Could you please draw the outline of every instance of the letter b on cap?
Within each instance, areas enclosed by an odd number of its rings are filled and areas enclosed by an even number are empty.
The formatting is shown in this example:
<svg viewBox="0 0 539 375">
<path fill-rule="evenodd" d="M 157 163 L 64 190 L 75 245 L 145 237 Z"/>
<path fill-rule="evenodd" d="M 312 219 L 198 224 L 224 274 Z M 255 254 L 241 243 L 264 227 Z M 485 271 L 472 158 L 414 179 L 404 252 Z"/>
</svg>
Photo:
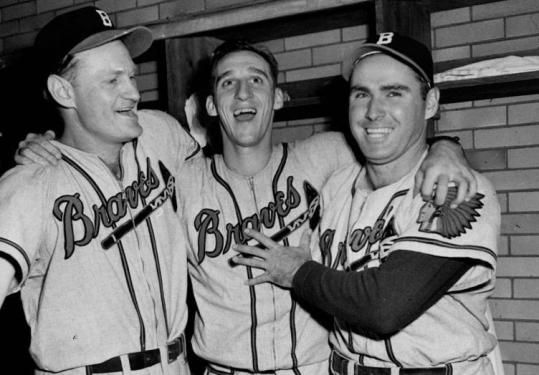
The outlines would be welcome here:
<svg viewBox="0 0 539 375">
<path fill-rule="evenodd" d="M 101 18 L 104 26 L 111 27 L 112 27 L 112 22 L 109 17 L 107 13 L 101 10 L 96 10 L 96 11 Z"/>
<path fill-rule="evenodd" d="M 377 40 L 376 44 L 390 44 L 392 41 L 394 34 L 395 33 L 390 32 L 380 33 L 378 41 Z"/>
</svg>

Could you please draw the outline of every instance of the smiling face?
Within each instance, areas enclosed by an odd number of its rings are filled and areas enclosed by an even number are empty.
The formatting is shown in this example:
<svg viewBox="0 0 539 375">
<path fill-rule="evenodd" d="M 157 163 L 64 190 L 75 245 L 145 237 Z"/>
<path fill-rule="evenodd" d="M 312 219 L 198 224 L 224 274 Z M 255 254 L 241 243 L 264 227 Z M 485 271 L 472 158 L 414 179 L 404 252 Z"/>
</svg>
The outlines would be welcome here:
<svg viewBox="0 0 539 375">
<path fill-rule="evenodd" d="M 436 114 L 438 102 L 437 89 L 432 89 L 428 92 L 426 100 L 422 97 L 420 80 L 415 72 L 408 66 L 384 54 L 375 54 L 365 58 L 357 63 L 350 80 L 349 111 L 349 119 L 352 133 L 367 161 L 370 165 L 401 166 L 407 170 L 417 162 L 426 148 L 426 120 Z"/>
<path fill-rule="evenodd" d="M 71 124 L 66 124 L 66 130 L 68 136 L 75 140 L 77 144 L 85 143 L 91 145 L 120 145 L 142 134 L 142 129 L 138 123 L 137 108 L 140 96 L 136 86 L 135 75 L 135 66 L 124 44 L 118 40 L 99 47 L 82 52 L 76 54 L 76 64 L 71 81 L 72 93 L 71 105 L 76 114 L 75 119 Z"/>
<path fill-rule="evenodd" d="M 208 113 L 212 116 L 219 116 L 224 149 L 231 148 L 249 148 L 261 145 L 267 146 L 271 144 L 271 132 L 274 110 L 281 108 L 283 103 L 281 90 L 276 88 L 272 78 L 269 64 L 259 55 L 250 51 L 243 50 L 233 52 L 226 55 L 217 63 L 215 70 L 215 82 L 212 95 L 207 98 L 206 106 Z"/>
</svg>

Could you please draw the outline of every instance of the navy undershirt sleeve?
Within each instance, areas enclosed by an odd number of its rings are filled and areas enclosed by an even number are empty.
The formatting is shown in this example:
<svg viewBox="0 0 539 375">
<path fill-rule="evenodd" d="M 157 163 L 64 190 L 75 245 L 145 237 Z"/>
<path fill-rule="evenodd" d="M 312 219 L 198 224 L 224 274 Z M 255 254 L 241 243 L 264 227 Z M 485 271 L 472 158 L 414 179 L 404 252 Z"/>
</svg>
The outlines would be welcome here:
<svg viewBox="0 0 539 375">
<path fill-rule="evenodd" d="M 477 262 L 471 259 L 439 257 L 416 252 L 399 250 L 392 253 L 380 267 L 366 269 L 359 272 L 336 271 L 313 261 L 308 262 L 301 266 L 294 277 L 292 289 L 295 295 L 302 301 L 348 323 L 352 329 L 363 335 L 377 339 L 381 339 L 391 336 L 416 319 L 443 296 L 459 278 Z"/>
</svg>

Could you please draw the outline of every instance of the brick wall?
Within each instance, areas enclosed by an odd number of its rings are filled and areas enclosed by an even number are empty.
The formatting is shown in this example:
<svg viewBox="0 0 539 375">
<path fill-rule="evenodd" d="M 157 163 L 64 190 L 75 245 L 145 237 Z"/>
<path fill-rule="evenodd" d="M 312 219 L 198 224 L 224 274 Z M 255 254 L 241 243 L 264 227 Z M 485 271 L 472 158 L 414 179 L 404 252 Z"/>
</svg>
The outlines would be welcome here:
<svg viewBox="0 0 539 375">
<path fill-rule="evenodd" d="M 473 165 L 486 174 L 496 187 L 503 212 L 502 230 L 496 292 L 491 302 L 507 375 L 539 375 L 539 94 L 533 95 L 456 103 L 443 106 L 440 119 L 436 124 L 437 133 L 459 135 Z M 475 57 L 486 58 L 502 54 L 525 53 L 539 47 L 539 0 L 510 0 L 431 14 L 433 49 L 436 62 Z M 84 3 L 92 3 L 110 12 L 119 26 L 147 23 L 183 14 L 203 12 L 250 2 L 246 0 L 193 0 L 171 1 L 147 0 L 105 0 L 95 1 L 65 0 L 42 0 L 32 1 L 0 0 L 0 56 L 7 55 L 32 44 L 36 31 L 54 15 Z M 265 43 L 275 54 L 281 66 L 280 83 L 341 74 L 341 58 L 365 39 L 368 31 L 364 25 L 275 40 Z M 330 127 L 328 118 L 312 119 L 275 123 L 274 136 L 276 141 L 298 139 Z M 144 102 L 158 99 L 157 66 L 155 62 L 139 64 L 137 77 Z"/>
<path fill-rule="evenodd" d="M 500 256 L 498 262 L 496 290 L 491 303 L 501 347 L 506 375 L 526 375 L 539 374 L 539 94 L 531 95 L 465 102 L 443 106 L 436 130 L 440 133 L 458 135 L 467 151 L 471 162 L 489 178 L 497 190 L 502 210 L 502 234 L 500 240 Z M 503 54 L 526 55 L 539 46 L 539 2 L 535 0 L 511 0 L 431 14 L 434 57 L 439 62 L 463 58 L 487 58 Z"/>
</svg>

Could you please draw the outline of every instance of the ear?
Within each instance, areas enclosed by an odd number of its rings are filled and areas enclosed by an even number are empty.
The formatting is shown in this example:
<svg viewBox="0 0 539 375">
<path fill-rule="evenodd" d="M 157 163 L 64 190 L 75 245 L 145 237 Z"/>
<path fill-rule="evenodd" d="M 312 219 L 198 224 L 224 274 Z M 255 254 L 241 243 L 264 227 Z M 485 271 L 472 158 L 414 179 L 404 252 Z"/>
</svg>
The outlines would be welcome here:
<svg viewBox="0 0 539 375">
<path fill-rule="evenodd" d="M 60 76 L 55 74 L 50 74 L 47 79 L 47 88 L 52 98 L 61 106 L 67 108 L 74 108 L 75 106 L 73 91 L 73 88 L 70 82 L 66 79 Z"/>
<path fill-rule="evenodd" d="M 284 94 L 283 92 L 279 87 L 275 88 L 274 97 L 274 102 L 273 109 L 276 110 L 280 109 L 283 107 L 284 103 Z"/>
<path fill-rule="evenodd" d="M 426 120 L 431 118 L 437 114 L 439 106 L 440 90 L 436 87 L 432 87 L 428 92 L 426 98 L 425 114 L 425 118 Z"/>
<path fill-rule="evenodd" d="M 213 117 L 219 116 L 218 115 L 218 114 L 214 101 L 213 95 L 208 95 L 206 99 L 206 110 L 209 115 Z"/>
</svg>

